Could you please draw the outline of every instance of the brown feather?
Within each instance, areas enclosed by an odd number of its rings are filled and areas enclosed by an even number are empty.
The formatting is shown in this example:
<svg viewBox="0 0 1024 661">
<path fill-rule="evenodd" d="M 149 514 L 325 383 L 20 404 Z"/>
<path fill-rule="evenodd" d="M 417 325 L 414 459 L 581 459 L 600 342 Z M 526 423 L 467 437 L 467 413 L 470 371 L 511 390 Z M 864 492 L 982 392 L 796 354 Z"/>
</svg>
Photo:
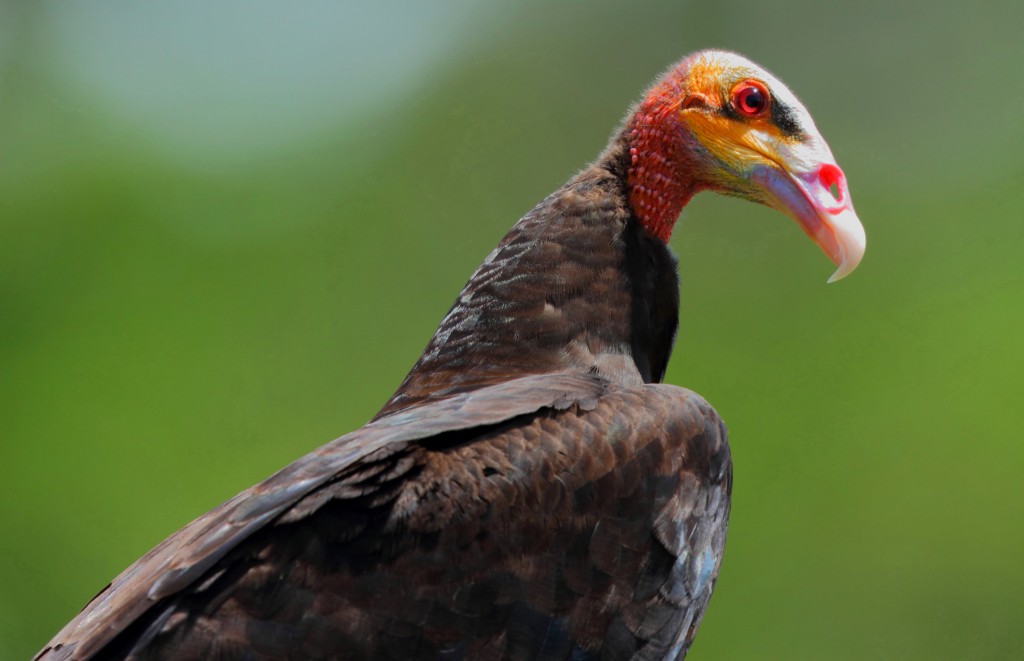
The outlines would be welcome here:
<svg viewBox="0 0 1024 661">
<path fill-rule="evenodd" d="M 180 581 L 117 631 L 83 625 L 47 658 L 84 658 L 94 651 L 131 658 L 278 658 L 433 658 L 447 654 L 475 658 L 485 650 L 507 658 L 564 658 L 573 651 L 598 654 L 606 645 L 621 646 L 657 659 L 688 646 L 709 596 L 724 544 L 730 479 L 729 455 L 720 421 L 708 405 L 695 394 L 672 386 L 648 385 L 608 390 L 588 412 L 576 403 L 560 411 L 552 407 L 476 429 L 471 435 L 455 430 L 422 440 L 402 440 L 380 447 L 296 502 L 278 519 L 237 543 L 198 581 Z M 115 588 L 114 599 L 123 598 L 133 581 L 151 582 L 152 576 L 135 573 Z M 345 490 L 359 485 L 359 496 Z"/>
<path fill-rule="evenodd" d="M 620 131 L 600 158 L 520 220 L 470 279 L 404 383 L 370 424 L 314 451 L 179 530 L 120 575 L 50 642 L 38 659 L 512 658 L 516 659 L 683 658 L 710 596 L 722 554 L 728 516 L 731 467 L 723 425 L 712 409 L 694 393 L 656 384 L 664 374 L 677 326 L 678 288 L 674 257 L 637 220 L 627 200 L 625 179 L 629 158 L 626 135 Z"/>
</svg>

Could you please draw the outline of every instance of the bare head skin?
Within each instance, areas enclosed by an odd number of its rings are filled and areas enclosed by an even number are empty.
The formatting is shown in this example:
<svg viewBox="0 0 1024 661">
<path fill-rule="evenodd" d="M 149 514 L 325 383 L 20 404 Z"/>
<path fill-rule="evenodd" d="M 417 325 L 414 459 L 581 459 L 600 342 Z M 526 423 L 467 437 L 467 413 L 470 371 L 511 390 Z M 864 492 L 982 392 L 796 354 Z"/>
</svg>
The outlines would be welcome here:
<svg viewBox="0 0 1024 661">
<path fill-rule="evenodd" d="M 742 56 L 726 51 L 709 50 L 693 53 L 671 69 L 650 88 L 627 125 L 632 163 L 628 175 L 631 203 L 647 230 L 666 241 L 683 206 L 695 192 L 706 189 L 768 205 L 794 219 L 838 268 L 828 282 L 839 280 L 854 270 L 863 256 L 866 242 L 865 232 L 854 210 L 845 177 L 805 107 L 784 84 L 767 71 Z"/>
</svg>

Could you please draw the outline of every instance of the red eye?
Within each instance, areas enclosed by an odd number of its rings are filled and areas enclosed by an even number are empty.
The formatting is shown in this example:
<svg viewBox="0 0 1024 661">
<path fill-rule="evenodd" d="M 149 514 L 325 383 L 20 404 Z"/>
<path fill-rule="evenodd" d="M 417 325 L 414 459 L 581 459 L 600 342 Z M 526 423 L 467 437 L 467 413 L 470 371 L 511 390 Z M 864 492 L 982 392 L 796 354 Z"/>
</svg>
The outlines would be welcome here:
<svg viewBox="0 0 1024 661">
<path fill-rule="evenodd" d="M 770 98 L 767 88 L 759 81 L 747 80 L 734 87 L 732 94 L 732 105 L 740 114 L 749 117 L 757 117 L 766 113 L 770 104 Z"/>
</svg>

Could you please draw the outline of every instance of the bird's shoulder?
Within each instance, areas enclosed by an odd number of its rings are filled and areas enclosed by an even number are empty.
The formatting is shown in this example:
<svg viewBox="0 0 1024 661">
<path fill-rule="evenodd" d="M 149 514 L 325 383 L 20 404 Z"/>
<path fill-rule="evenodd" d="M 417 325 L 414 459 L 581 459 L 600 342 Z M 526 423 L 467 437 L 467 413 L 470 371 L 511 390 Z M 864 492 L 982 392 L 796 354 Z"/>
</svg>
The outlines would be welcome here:
<svg viewBox="0 0 1024 661">
<path fill-rule="evenodd" d="M 525 378 L 400 410 L 324 445 L 182 527 L 136 561 L 99 592 L 37 655 L 38 659 L 88 658 L 150 607 L 194 582 L 238 544 L 292 509 L 292 520 L 314 509 L 316 491 L 325 484 L 359 480 L 361 462 L 368 456 L 381 460 L 401 454 L 409 442 L 454 431 L 492 424 L 546 407 L 591 406 L 608 386 L 602 380 L 584 375 L 561 373 Z"/>
<path fill-rule="evenodd" d="M 122 573 L 56 636 L 40 658 L 88 658 L 129 628 L 144 624 L 150 636 L 172 627 L 177 606 L 164 608 L 159 622 L 149 622 L 160 607 L 211 585 L 232 565 L 238 568 L 254 552 L 248 546 L 285 546 L 288 554 L 303 543 L 303 533 L 356 547 L 363 544 L 374 559 L 407 555 L 409 572 L 429 571 L 419 556 L 425 544 L 445 552 L 447 562 L 475 544 L 483 521 L 504 555 L 535 556 L 546 529 L 575 529 L 588 512 L 596 513 L 586 525 L 601 523 L 601 534 L 588 533 L 596 547 L 627 543 L 623 537 L 637 533 L 620 516 L 602 516 L 642 492 L 659 501 L 646 503 L 654 514 L 648 532 L 673 559 L 686 553 L 681 544 L 699 528 L 690 519 L 711 507 L 710 499 L 725 485 L 725 496 L 716 507 L 728 509 L 728 451 L 721 422 L 704 400 L 684 389 L 660 385 L 620 389 L 598 378 L 575 374 L 554 374 L 523 378 L 394 413 L 316 450 L 184 527 Z M 337 520 L 344 507 L 359 509 L 359 523 Z M 270 534 L 277 526 L 293 526 L 289 541 Z M 239 569 L 238 589 L 260 579 Z M 572 554 L 562 548 L 565 562 L 573 562 Z M 327 569 L 310 565 L 308 575 Z M 700 568 L 690 581 L 700 582 Z"/>
</svg>

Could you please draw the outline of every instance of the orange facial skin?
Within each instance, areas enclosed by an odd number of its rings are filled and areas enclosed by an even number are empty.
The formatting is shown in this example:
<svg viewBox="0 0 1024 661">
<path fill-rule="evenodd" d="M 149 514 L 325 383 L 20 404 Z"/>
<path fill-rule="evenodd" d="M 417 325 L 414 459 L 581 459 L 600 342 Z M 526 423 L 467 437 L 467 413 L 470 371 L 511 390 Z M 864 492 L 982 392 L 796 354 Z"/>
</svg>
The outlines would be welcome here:
<svg viewBox="0 0 1024 661">
<path fill-rule="evenodd" d="M 703 51 L 684 59 L 651 87 L 627 123 L 631 161 L 627 175 L 630 202 L 639 220 L 650 233 L 667 242 L 678 215 L 695 192 L 711 190 L 768 205 L 792 217 L 838 267 L 833 281 L 853 271 L 864 253 L 865 235 L 850 201 L 844 175 L 804 107 L 788 89 L 771 74 L 738 55 L 721 51 Z"/>
<path fill-rule="evenodd" d="M 767 112 L 755 117 L 744 117 L 734 110 L 723 112 L 731 109 L 731 98 L 733 90 L 744 83 L 743 71 L 729 70 L 714 61 L 698 61 L 689 68 L 686 83 L 689 98 L 680 114 L 680 119 L 692 134 L 726 168 L 705 172 L 707 188 L 728 194 L 744 194 L 735 190 L 737 174 L 749 171 L 753 165 L 770 165 L 778 163 L 777 143 L 798 143 L 798 138 L 787 135 L 772 122 L 771 114 Z M 738 79 L 737 83 L 726 86 L 722 83 Z"/>
</svg>

